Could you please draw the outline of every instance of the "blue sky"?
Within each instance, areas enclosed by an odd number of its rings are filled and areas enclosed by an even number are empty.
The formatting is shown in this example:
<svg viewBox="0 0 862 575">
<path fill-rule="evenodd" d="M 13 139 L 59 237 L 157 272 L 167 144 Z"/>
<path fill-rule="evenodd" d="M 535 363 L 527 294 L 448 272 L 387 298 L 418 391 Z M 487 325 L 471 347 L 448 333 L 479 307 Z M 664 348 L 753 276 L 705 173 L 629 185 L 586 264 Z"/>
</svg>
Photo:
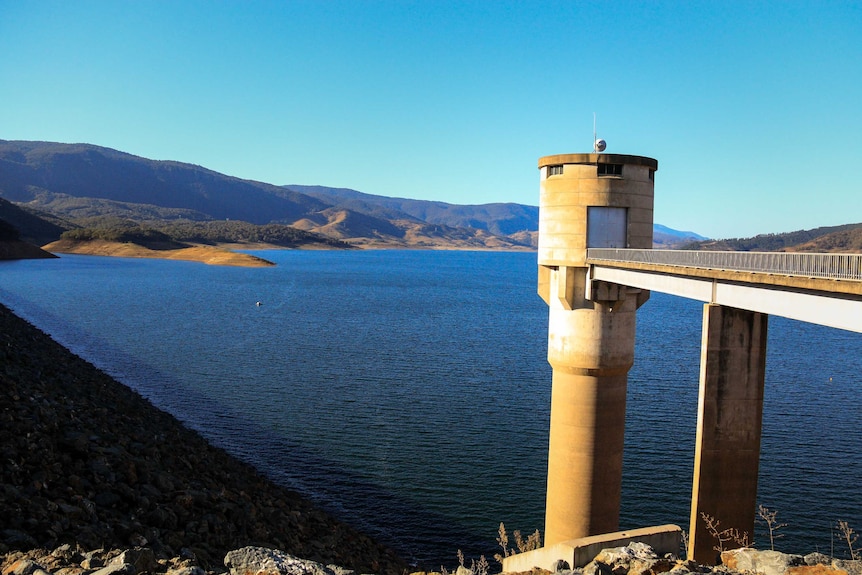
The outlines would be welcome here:
<svg viewBox="0 0 862 575">
<path fill-rule="evenodd" d="M 374 194 L 462 203 L 514 202 L 538 205 L 538 157 L 591 150 L 594 112 L 608 151 L 657 158 L 655 222 L 713 237 L 738 237 L 862 221 L 862 2 L 545 2 L 353 1 L 212 2 L 0 0 L 0 139 L 94 143 L 149 158 L 185 161 L 235 176 L 278 184 L 315 184 L 351 188 Z"/>
</svg>

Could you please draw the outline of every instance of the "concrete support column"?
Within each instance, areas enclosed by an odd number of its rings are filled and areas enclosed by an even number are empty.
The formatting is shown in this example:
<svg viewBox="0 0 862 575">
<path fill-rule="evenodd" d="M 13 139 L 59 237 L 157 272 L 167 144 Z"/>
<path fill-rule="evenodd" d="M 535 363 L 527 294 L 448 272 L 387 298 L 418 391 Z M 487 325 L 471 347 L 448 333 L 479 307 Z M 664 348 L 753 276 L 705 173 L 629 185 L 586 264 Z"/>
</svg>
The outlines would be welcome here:
<svg viewBox="0 0 862 575">
<path fill-rule="evenodd" d="M 545 548 L 565 541 L 618 531 L 626 401 L 627 374 L 634 361 L 635 318 L 637 308 L 649 298 L 648 292 L 590 278 L 589 248 L 648 248 L 652 247 L 654 178 L 657 160 L 640 156 L 608 154 L 563 154 L 540 157 L 540 203 L 538 249 L 538 293 L 549 306 L 548 359 L 553 369 L 545 529 Z"/>
<path fill-rule="evenodd" d="M 760 451 L 765 372 L 768 315 L 708 303 L 704 308 L 698 417 L 689 540 L 688 557 L 702 564 L 716 564 L 718 542 L 709 531 L 702 515 L 706 514 L 719 522 L 718 530 L 733 529 L 747 533 L 753 539 Z"/>
<path fill-rule="evenodd" d="M 582 308 L 566 309 L 563 298 L 551 298 L 549 319 L 549 361 L 553 369 L 545 538 L 545 546 L 581 537 L 617 531 L 620 503 L 626 403 L 627 372 L 633 364 L 634 350 L 636 299 L 622 288 L 622 299 L 611 302 L 581 302 Z M 564 268 L 552 274 L 567 273 Z M 557 286 L 566 282 L 552 282 Z"/>
</svg>

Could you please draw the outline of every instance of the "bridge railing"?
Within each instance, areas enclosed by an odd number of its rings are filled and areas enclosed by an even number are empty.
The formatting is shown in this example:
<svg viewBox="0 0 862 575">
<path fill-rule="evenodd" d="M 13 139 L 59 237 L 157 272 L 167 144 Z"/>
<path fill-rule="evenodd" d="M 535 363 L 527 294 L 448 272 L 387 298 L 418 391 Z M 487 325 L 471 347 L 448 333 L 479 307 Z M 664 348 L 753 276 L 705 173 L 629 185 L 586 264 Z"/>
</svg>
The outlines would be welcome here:
<svg viewBox="0 0 862 575">
<path fill-rule="evenodd" d="M 828 254 L 769 252 L 735 252 L 635 249 L 590 248 L 587 255 L 588 260 L 621 261 L 696 268 L 769 273 L 787 275 L 837 279 L 862 280 L 862 254 Z"/>
</svg>

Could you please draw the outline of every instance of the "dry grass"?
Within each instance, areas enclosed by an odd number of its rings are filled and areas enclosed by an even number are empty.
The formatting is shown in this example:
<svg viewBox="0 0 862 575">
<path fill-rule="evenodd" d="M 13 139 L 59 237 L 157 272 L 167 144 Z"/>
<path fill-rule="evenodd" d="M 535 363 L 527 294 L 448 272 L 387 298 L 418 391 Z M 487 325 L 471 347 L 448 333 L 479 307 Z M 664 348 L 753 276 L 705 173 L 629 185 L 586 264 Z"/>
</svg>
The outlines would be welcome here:
<svg viewBox="0 0 862 575">
<path fill-rule="evenodd" d="M 199 262 L 211 265 L 238 266 L 247 267 L 265 267 L 275 265 L 271 262 L 252 255 L 234 252 L 227 249 L 210 246 L 194 246 L 183 248 L 167 250 L 153 250 L 137 244 L 129 243 L 111 242 L 102 240 L 82 241 L 59 240 L 43 247 L 48 252 L 121 257 L 168 259 Z"/>
</svg>

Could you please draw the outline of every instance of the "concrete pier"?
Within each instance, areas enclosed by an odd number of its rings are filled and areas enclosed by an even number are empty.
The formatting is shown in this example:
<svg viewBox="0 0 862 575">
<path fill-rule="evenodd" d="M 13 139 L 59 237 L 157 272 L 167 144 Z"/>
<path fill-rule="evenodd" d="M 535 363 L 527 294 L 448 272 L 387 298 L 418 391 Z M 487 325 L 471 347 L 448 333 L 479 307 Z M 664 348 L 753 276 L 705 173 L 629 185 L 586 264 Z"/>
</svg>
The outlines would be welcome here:
<svg viewBox="0 0 862 575">
<path fill-rule="evenodd" d="M 716 564 L 718 542 L 708 530 L 702 514 L 720 522 L 717 530 L 732 529 L 753 539 L 760 451 L 765 372 L 768 315 L 708 303 L 704 307 L 699 400 L 688 556 L 701 564 Z"/>
<path fill-rule="evenodd" d="M 646 157 L 608 154 L 568 154 L 540 158 L 539 293 L 549 306 L 548 359 L 553 369 L 545 537 L 545 546 L 618 530 L 625 420 L 627 374 L 634 361 L 635 312 L 649 295 L 647 291 L 605 282 L 595 282 L 589 277 L 585 251 L 590 247 L 617 247 L 650 248 L 652 243 L 654 173 L 658 162 Z"/>
</svg>

